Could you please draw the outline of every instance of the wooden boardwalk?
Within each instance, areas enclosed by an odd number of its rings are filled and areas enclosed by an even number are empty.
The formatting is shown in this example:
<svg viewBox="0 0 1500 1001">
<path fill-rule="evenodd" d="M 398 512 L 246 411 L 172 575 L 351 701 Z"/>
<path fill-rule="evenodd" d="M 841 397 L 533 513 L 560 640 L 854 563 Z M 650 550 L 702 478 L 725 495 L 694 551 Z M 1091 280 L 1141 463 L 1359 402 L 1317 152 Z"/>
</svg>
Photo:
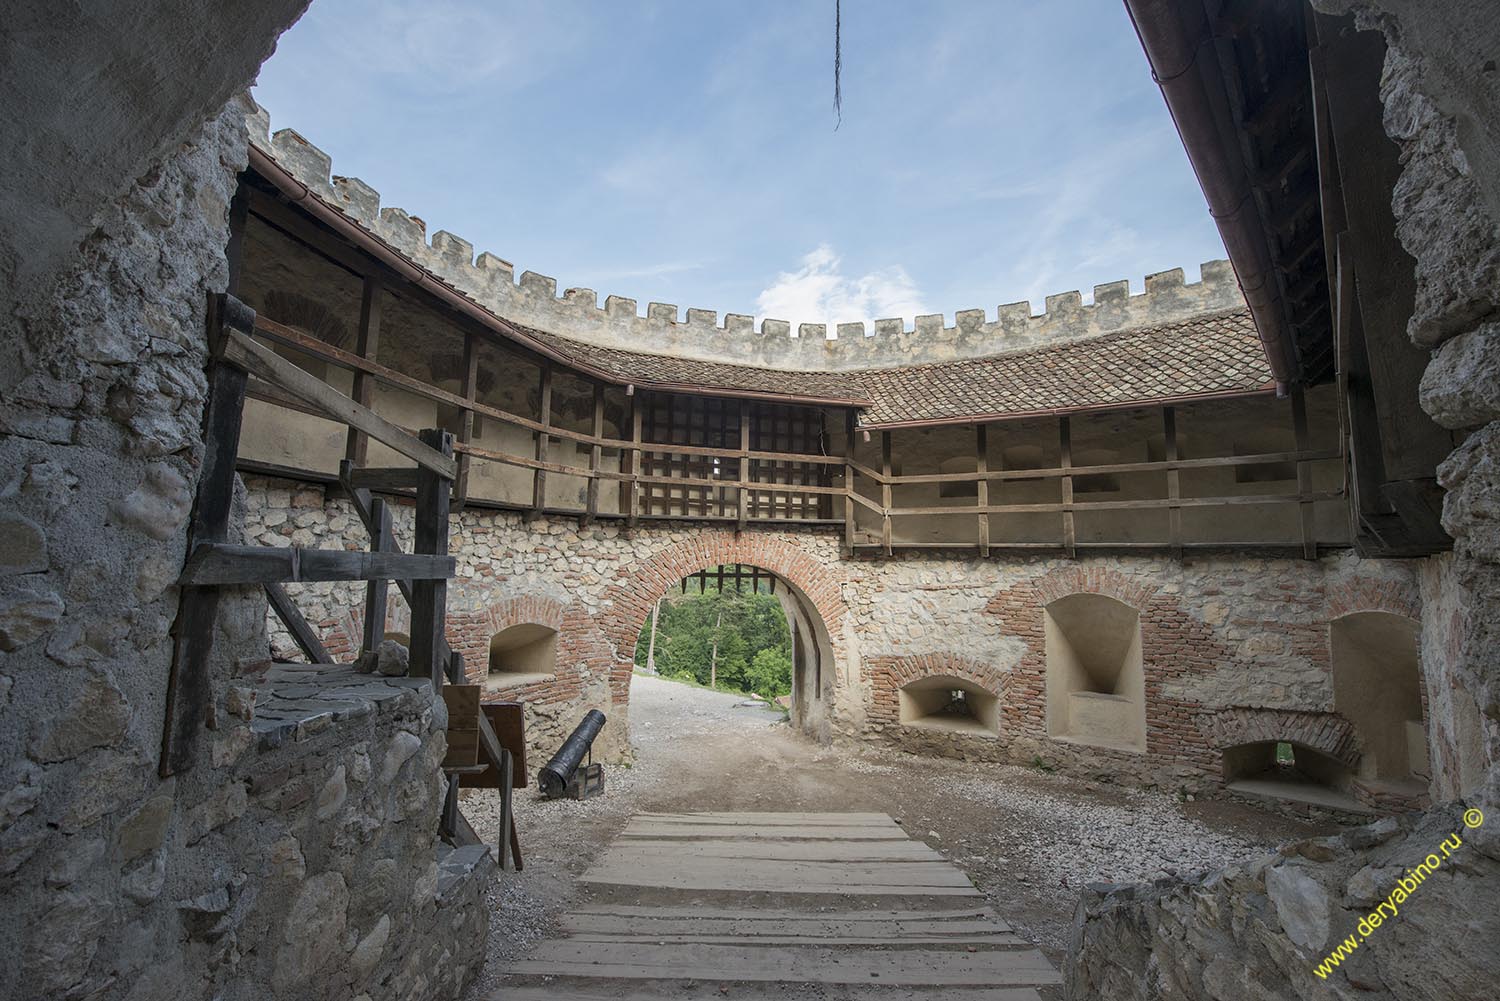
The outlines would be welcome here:
<svg viewBox="0 0 1500 1001">
<path fill-rule="evenodd" d="M 706 998 L 953 999 L 960 1001 L 1031 1001 L 1059 995 L 1060 976 L 1040 952 L 1012 933 L 961 871 L 925 844 L 912 840 L 888 815 L 875 813 L 698 813 L 638 815 L 583 878 L 589 901 L 563 917 L 560 932 L 511 965 L 493 1001 L 644 1001 L 649 998 Z"/>
</svg>

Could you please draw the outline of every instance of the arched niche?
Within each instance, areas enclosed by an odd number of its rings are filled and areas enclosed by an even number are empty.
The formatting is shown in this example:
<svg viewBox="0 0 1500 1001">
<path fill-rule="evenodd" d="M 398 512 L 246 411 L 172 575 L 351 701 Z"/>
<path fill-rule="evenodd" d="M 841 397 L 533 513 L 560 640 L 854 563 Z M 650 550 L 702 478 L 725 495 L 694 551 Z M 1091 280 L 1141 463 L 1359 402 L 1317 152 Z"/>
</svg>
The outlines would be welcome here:
<svg viewBox="0 0 1500 1001">
<path fill-rule="evenodd" d="M 1422 703 L 1419 652 L 1419 624 L 1407 616 L 1381 611 L 1360 611 L 1340 617 L 1329 624 L 1335 710 L 1352 722 L 1362 750 L 1358 776 L 1364 780 L 1397 781 L 1425 778 L 1429 772 Z"/>
<path fill-rule="evenodd" d="M 999 730 L 999 699 L 971 681 L 947 675 L 935 675 L 914 680 L 899 690 L 899 718 L 902 725 L 964 733 L 996 736 Z"/>
<path fill-rule="evenodd" d="M 1044 609 L 1048 735 L 1054 738 L 1097 746 L 1144 752 L 1146 744 L 1145 695 L 1139 614 L 1135 608 L 1109 596 L 1091 593 L 1074 593 L 1055 600 Z"/>
<path fill-rule="evenodd" d="M 552 627 L 535 623 L 521 623 L 509 627 L 494 635 L 490 641 L 486 686 L 492 688 L 510 687 L 549 679 L 554 676 L 556 665 L 558 634 Z"/>
<path fill-rule="evenodd" d="M 1351 813 L 1368 813 L 1369 809 L 1355 799 L 1350 791 L 1352 772 L 1344 762 L 1320 750 L 1297 742 L 1268 740 L 1228 746 L 1223 749 L 1223 765 L 1226 788 L 1233 792 L 1260 798 L 1320 807 Z"/>
</svg>

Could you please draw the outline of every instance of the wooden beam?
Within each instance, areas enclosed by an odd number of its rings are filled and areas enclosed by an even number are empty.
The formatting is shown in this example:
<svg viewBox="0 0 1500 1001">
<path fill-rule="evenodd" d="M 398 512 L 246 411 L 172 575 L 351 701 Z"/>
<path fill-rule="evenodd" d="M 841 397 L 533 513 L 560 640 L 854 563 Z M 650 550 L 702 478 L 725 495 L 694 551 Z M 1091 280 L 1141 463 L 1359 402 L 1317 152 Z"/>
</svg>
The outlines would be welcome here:
<svg viewBox="0 0 1500 1001">
<path fill-rule="evenodd" d="M 418 467 L 358 467 L 351 470 L 349 479 L 355 486 L 370 490 L 390 493 L 415 490 L 418 478 Z"/>
<path fill-rule="evenodd" d="M 355 348 L 359 356 L 372 362 L 377 359 L 382 305 L 382 288 L 378 280 L 370 276 L 365 276 L 362 289 L 359 326 Z M 368 436 L 362 431 L 350 426 L 346 440 L 346 457 L 357 466 L 363 466 L 367 460 Z M 374 379 L 366 372 L 357 369 L 353 374 L 352 399 L 363 407 L 372 408 Z"/>
<path fill-rule="evenodd" d="M 214 697 L 210 681 L 210 662 L 220 594 L 215 588 L 185 587 L 181 591 L 177 616 L 172 628 L 173 654 L 166 683 L 165 711 L 159 773 L 163 778 L 189 770 L 196 762 L 199 737 Z M 235 470 L 247 377 L 243 369 L 216 361 L 209 368 L 207 410 L 204 423 L 205 447 L 189 534 L 189 544 L 220 543 L 227 539 L 234 494 Z M 209 340 L 221 342 L 234 323 L 244 329 L 253 329 L 253 313 L 229 296 L 215 296 L 208 309 Z"/>
<path fill-rule="evenodd" d="M 384 637 L 384 628 L 388 602 L 388 582 L 384 578 L 367 582 L 364 623 L 362 631 L 361 654 L 367 654 L 377 649 Z M 383 552 L 395 550 L 391 517 L 384 499 L 373 497 L 370 501 L 371 519 L 374 527 L 370 534 L 370 551 Z"/>
<path fill-rule="evenodd" d="M 412 578 L 410 669 L 411 675 L 431 677 L 434 690 L 441 690 L 448 659 L 448 646 L 445 639 L 446 579 L 422 579 Z M 440 557 L 452 562 L 448 555 L 449 517 L 452 480 L 424 466 L 417 492 L 413 554 Z M 424 429 L 419 435 L 424 445 L 452 461 L 453 436 L 443 429 Z"/>
<path fill-rule="evenodd" d="M 317 635 L 281 584 L 267 581 L 263 586 L 270 605 L 311 664 L 332 664 L 333 660 L 324 647 Z"/>
<path fill-rule="evenodd" d="M 331 418 L 364 431 L 377 440 L 451 481 L 456 476 L 457 468 L 452 457 L 438 454 L 404 431 L 367 408 L 342 395 L 322 381 L 282 358 L 244 333 L 230 328 L 221 342 L 221 357 L 227 362 L 261 378 L 317 408 Z"/>
<path fill-rule="evenodd" d="M 551 423 L 552 365 L 544 363 L 541 367 L 539 386 L 540 396 L 540 427 L 536 433 L 536 450 L 535 459 L 538 464 L 533 473 L 533 498 L 532 507 L 524 519 L 530 521 L 540 517 L 545 506 L 546 492 L 546 466 L 540 465 L 548 461 L 549 446 L 550 440 L 548 431 Z"/>
<path fill-rule="evenodd" d="M 454 576 L 455 562 L 452 557 L 402 553 L 265 547 L 218 543 L 200 543 L 195 545 L 178 582 L 180 586 L 333 581 L 356 581 L 380 579 L 445 580 Z"/>
<path fill-rule="evenodd" d="M 1303 554 L 1306 559 L 1313 560 L 1317 559 L 1317 544 L 1315 530 L 1315 509 L 1311 500 L 1302 500 L 1299 505 L 1300 527 Z M 1303 388 L 1299 385 L 1292 390 L 1291 401 L 1296 445 L 1299 451 L 1305 450 L 1308 444 L 1309 432 Z M 1312 469 L 1306 461 L 1298 461 L 1297 468 L 1298 493 L 1306 497 L 1312 495 Z"/>
<path fill-rule="evenodd" d="M 477 395 L 477 380 L 479 357 L 479 339 L 471 331 L 464 334 L 464 372 L 462 390 L 468 405 L 462 413 L 458 442 L 463 445 L 469 444 L 473 438 L 476 416 L 473 408 Z M 468 498 L 471 457 L 467 453 L 459 455 L 458 462 L 459 466 L 455 489 L 457 504 L 460 509 Z"/>
<path fill-rule="evenodd" d="M 987 426 L 981 422 L 975 426 L 976 442 L 976 471 L 981 475 L 976 484 L 976 505 L 979 510 L 978 519 L 978 543 L 981 556 L 986 557 L 990 556 L 990 516 L 983 511 L 989 505 L 989 484 L 985 477 L 988 472 Z"/>
<path fill-rule="evenodd" d="M 855 543 L 856 531 L 856 476 L 854 459 L 857 428 L 857 413 L 851 409 L 845 412 L 845 445 L 844 449 L 845 465 L 844 476 L 845 498 L 844 512 L 845 534 L 845 547 L 852 554 Z"/>
<path fill-rule="evenodd" d="M 739 404 L 739 454 L 737 460 L 739 468 L 738 481 L 753 481 L 754 477 L 751 472 L 750 445 L 751 441 L 750 408 L 748 401 L 741 400 Z M 747 522 L 749 493 L 742 487 L 736 490 L 737 510 L 736 532 L 744 531 Z"/>
<path fill-rule="evenodd" d="M 589 469 L 589 478 L 586 490 L 586 510 L 580 524 L 586 527 L 598 514 L 599 474 L 602 457 L 602 446 L 597 442 L 603 436 L 604 418 L 604 387 L 602 383 L 594 383 L 592 429 L 595 441 L 590 450 Z"/>
<path fill-rule="evenodd" d="M 632 528 L 637 524 L 639 518 L 640 498 L 640 486 L 639 477 L 642 452 L 643 423 L 645 404 L 642 394 L 638 392 L 633 396 L 632 415 L 632 432 L 630 453 L 632 457 L 631 468 L 632 477 L 629 482 L 627 509 L 627 527 Z"/>
<path fill-rule="evenodd" d="M 891 517 L 892 499 L 892 440 L 890 431 L 881 431 L 881 456 L 883 481 L 881 487 L 882 498 L 881 503 L 883 513 L 882 518 L 882 543 L 884 554 L 888 556 L 892 554 L 892 521 Z"/>
<path fill-rule="evenodd" d="M 1178 441 L 1175 409 L 1169 406 L 1162 409 L 1164 429 L 1164 452 L 1166 460 L 1174 464 L 1178 459 Z M 1168 509 L 1169 525 L 1169 543 L 1172 556 L 1180 559 L 1182 554 L 1182 522 L 1180 505 L 1174 503 Z M 1175 502 L 1180 499 L 1180 474 L 1176 466 L 1169 466 L 1167 473 L 1167 496 L 1169 500 Z"/>
<path fill-rule="evenodd" d="M 1072 508 L 1074 498 L 1071 454 L 1071 424 L 1069 415 L 1061 415 L 1059 419 L 1060 465 L 1063 472 L 1061 479 L 1061 491 L 1063 508 L 1062 521 L 1062 535 L 1063 547 L 1069 559 L 1076 557 L 1076 537 L 1074 519 Z"/>
</svg>

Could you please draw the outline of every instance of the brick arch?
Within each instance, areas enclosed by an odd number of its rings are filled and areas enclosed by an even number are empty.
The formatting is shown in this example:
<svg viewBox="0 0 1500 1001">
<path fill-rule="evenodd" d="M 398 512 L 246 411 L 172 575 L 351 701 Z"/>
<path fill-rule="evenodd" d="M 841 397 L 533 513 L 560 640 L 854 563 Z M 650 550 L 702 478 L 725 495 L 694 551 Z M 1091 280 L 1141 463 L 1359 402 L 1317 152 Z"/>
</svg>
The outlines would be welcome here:
<svg viewBox="0 0 1500 1001">
<path fill-rule="evenodd" d="M 1131 576 L 1109 567 L 1100 566 L 1088 567 L 1064 567 L 1033 580 L 1040 603 L 1044 606 L 1070 594 L 1083 593 L 1104 595 L 1142 612 L 1160 587 L 1136 576 Z"/>
<path fill-rule="evenodd" d="M 915 681 L 933 676 L 949 676 L 970 682 L 988 694 L 1004 702 L 1008 673 L 1002 673 L 993 665 L 949 651 L 899 657 L 875 657 L 868 660 L 868 674 L 871 684 L 870 718 L 872 722 L 894 725 L 900 722 L 900 690 Z"/>
<path fill-rule="evenodd" d="M 515 625 L 526 624 L 539 624 L 561 632 L 566 615 L 566 605 L 562 602 L 547 595 L 522 595 L 495 601 L 480 612 L 492 635 Z"/>
<path fill-rule="evenodd" d="M 1340 714 L 1243 707 L 1238 707 L 1200 716 L 1197 724 L 1211 746 L 1220 751 L 1239 745 L 1270 742 L 1287 742 L 1307 747 L 1330 756 L 1351 768 L 1357 766 L 1360 756 L 1359 743 L 1352 724 Z"/>
<path fill-rule="evenodd" d="M 628 689 L 637 637 L 655 602 L 687 576 L 713 566 L 735 564 L 754 566 L 771 572 L 793 587 L 822 621 L 836 660 L 844 657 L 842 630 L 848 611 L 841 592 L 841 576 L 790 541 L 757 533 L 737 533 L 717 530 L 695 533 L 691 539 L 664 549 L 648 559 L 620 567 L 602 600 L 602 611 L 595 617 L 602 634 L 614 648 L 616 661 L 611 676 L 611 687 L 620 694 Z"/>
<path fill-rule="evenodd" d="M 1409 583 L 1377 578 L 1354 578 L 1329 586 L 1326 596 L 1326 615 L 1329 622 L 1357 612 L 1376 611 L 1399 615 L 1420 622 L 1421 616 L 1420 598 L 1415 586 Z"/>
</svg>

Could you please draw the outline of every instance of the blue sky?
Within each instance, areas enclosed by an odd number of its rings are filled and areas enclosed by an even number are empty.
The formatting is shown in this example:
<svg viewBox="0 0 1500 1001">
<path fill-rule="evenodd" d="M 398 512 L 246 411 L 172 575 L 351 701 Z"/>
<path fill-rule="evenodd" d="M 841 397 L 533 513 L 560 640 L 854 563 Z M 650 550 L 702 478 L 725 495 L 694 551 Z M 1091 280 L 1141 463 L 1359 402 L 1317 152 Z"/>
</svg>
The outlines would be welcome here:
<svg viewBox="0 0 1500 1001">
<path fill-rule="evenodd" d="M 263 69 L 254 95 L 271 113 L 273 129 L 292 127 L 333 156 L 336 172 L 364 178 L 383 199 L 516 264 L 579 287 L 651 301 L 809 322 L 945 313 L 1027 299 L 1040 311 L 1044 295 L 1127 278 L 1139 292 L 1144 274 L 1182 266 L 1195 281 L 1199 263 L 1225 254 L 1120 0 L 922 0 L 843 0 L 843 125 L 833 129 L 833 0 L 534 0 L 316 0 Z"/>
</svg>

